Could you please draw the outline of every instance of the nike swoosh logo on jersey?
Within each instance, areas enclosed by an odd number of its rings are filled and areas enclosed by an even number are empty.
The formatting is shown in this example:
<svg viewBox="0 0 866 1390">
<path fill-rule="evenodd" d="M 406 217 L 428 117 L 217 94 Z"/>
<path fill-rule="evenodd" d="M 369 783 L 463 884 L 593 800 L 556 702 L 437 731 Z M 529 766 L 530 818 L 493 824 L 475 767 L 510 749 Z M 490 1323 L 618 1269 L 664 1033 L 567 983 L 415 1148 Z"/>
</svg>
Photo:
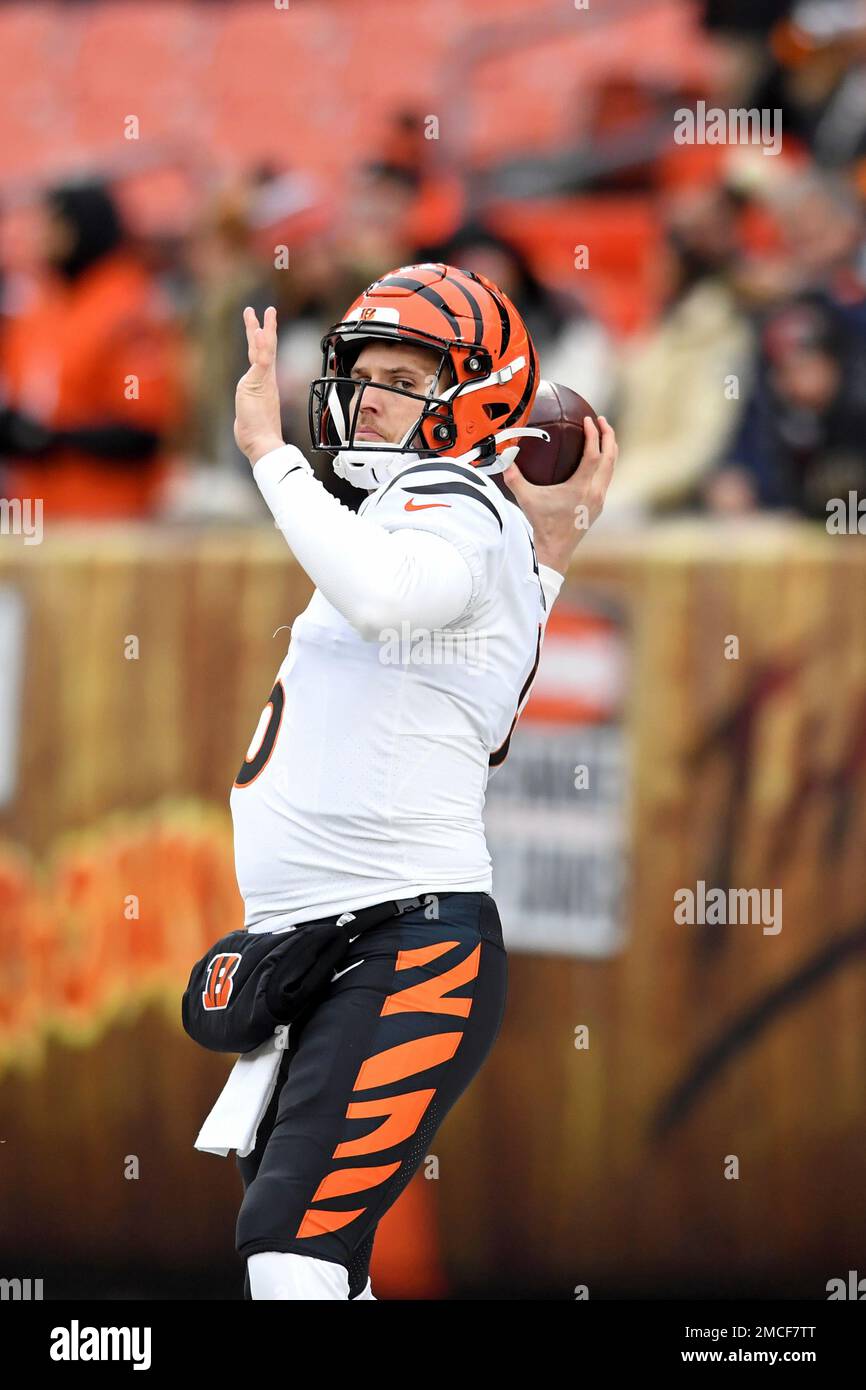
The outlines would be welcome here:
<svg viewBox="0 0 866 1390">
<path fill-rule="evenodd" d="M 404 507 L 405 511 L 415 511 L 425 509 L 432 507 L 450 507 L 451 504 L 438 503 L 428 504 L 415 504 L 413 499 L 409 498 Z"/>
<path fill-rule="evenodd" d="M 361 960 L 356 962 L 340 971 L 335 972 L 332 976 L 332 982 L 334 982 L 343 975 L 357 966 L 365 962 Z"/>
</svg>

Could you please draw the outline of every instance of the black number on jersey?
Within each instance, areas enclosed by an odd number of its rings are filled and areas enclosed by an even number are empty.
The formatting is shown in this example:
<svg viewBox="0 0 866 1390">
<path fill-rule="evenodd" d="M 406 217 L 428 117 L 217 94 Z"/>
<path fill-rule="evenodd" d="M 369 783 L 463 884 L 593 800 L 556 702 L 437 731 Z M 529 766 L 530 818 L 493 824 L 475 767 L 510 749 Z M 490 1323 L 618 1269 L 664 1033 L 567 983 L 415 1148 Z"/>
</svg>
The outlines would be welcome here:
<svg viewBox="0 0 866 1390">
<path fill-rule="evenodd" d="M 268 704 L 271 709 L 270 718 L 258 748 L 251 759 L 245 759 L 234 783 L 236 787 L 247 787 L 262 771 L 271 757 L 281 723 L 285 701 L 285 694 L 282 682 L 278 680 L 269 697 Z"/>
<path fill-rule="evenodd" d="M 540 575 L 536 552 L 532 538 L 528 537 L 532 553 L 533 563 L 533 570 L 538 581 L 541 597 L 542 608 L 546 613 L 547 609 L 546 600 L 542 584 L 540 579 Z"/>
</svg>

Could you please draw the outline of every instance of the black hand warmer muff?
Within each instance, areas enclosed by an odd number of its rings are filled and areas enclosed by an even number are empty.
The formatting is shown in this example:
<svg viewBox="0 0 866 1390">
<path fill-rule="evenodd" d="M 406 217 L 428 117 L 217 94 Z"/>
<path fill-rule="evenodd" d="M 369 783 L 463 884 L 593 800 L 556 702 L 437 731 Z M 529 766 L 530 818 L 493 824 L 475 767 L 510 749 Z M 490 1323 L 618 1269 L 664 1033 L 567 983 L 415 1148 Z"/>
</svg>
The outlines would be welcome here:
<svg viewBox="0 0 866 1390">
<path fill-rule="evenodd" d="M 350 937 L 359 931 L 354 918 L 341 925 L 336 922 L 308 924 L 280 933 L 235 931 L 221 938 L 193 967 L 182 1004 L 182 1020 L 185 1031 L 196 1042 L 209 1050 L 242 1054 L 254 1050 L 274 1034 L 278 1026 L 291 1023 L 304 1005 L 330 981 L 333 970 L 348 949 Z"/>
</svg>

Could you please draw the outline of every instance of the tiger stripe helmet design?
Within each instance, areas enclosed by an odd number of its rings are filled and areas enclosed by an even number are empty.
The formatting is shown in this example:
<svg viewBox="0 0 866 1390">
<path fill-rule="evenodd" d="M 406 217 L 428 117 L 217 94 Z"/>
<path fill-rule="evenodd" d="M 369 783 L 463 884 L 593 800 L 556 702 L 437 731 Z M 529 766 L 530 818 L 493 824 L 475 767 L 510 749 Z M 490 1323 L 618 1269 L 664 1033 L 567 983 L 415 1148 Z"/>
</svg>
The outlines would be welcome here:
<svg viewBox="0 0 866 1390">
<path fill-rule="evenodd" d="M 401 441 L 388 445 L 389 455 L 462 456 L 471 450 L 479 465 L 493 463 L 504 442 L 528 422 L 539 382 L 537 352 L 523 320 L 511 300 L 483 275 L 441 263 L 424 263 L 395 269 L 370 285 L 322 339 L 322 374 L 310 384 L 309 419 L 313 447 L 336 456 L 348 450 L 358 455 L 375 453 L 381 445 L 354 442 L 364 389 L 349 373 L 363 345 L 371 340 L 400 341 L 441 354 L 426 395 L 388 385 L 380 387 L 418 400 L 418 414 Z"/>
</svg>

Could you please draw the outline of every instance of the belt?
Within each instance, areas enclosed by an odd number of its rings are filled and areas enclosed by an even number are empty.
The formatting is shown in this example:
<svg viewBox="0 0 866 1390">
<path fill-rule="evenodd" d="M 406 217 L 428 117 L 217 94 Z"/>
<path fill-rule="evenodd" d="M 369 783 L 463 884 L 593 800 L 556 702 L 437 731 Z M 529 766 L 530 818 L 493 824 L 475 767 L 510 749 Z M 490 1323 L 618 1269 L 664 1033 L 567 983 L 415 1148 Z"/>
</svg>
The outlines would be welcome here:
<svg viewBox="0 0 866 1390">
<path fill-rule="evenodd" d="M 358 926 L 358 934 L 394 916 L 398 916 L 422 905 L 425 900 L 421 895 L 416 897 L 393 900 L 359 909 L 355 912 L 346 911 L 334 918 L 330 917 L 321 920 L 329 923 L 333 921 L 337 927 L 353 923 Z"/>
</svg>

